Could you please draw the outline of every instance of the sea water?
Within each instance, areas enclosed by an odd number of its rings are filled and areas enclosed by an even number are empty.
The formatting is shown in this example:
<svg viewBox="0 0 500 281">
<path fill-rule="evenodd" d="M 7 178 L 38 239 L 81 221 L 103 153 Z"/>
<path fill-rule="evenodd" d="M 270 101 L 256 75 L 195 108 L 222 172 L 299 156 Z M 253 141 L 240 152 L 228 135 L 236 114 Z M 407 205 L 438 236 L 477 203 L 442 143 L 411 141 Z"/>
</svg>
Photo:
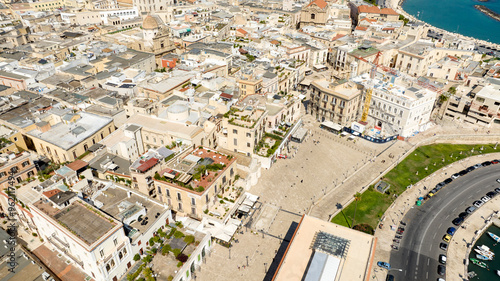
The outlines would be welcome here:
<svg viewBox="0 0 500 281">
<path fill-rule="evenodd" d="M 487 229 L 475 243 L 474 248 L 481 245 L 485 245 L 489 247 L 491 251 L 495 252 L 495 258 L 491 261 L 483 261 L 488 265 L 489 269 L 485 269 L 473 264 L 469 259 L 468 272 L 473 271 L 478 275 L 475 277 L 470 279 L 471 281 L 476 280 L 500 280 L 496 273 L 496 270 L 500 270 L 500 244 L 498 244 L 488 235 L 488 231 L 500 236 L 500 229 L 496 226 L 492 225 Z M 472 250 L 469 257 L 476 258 L 476 252 Z"/>
<path fill-rule="evenodd" d="M 406 12 L 431 25 L 452 32 L 457 33 L 483 40 L 495 43 L 500 44 L 500 21 L 495 20 L 486 15 L 474 8 L 474 5 L 483 5 L 500 14 L 500 0 L 490 0 L 487 2 L 480 2 L 476 0 L 405 0 L 402 6 Z"/>
</svg>

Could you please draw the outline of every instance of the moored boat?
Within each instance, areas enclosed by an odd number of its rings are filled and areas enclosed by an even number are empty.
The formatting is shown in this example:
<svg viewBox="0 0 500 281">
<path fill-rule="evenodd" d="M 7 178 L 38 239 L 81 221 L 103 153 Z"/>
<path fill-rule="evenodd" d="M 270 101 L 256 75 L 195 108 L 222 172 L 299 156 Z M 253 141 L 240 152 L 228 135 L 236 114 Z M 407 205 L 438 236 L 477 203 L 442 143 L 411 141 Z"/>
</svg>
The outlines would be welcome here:
<svg viewBox="0 0 500 281">
<path fill-rule="evenodd" d="M 470 258 L 471 262 L 476 265 L 483 268 L 488 268 L 487 264 L 485 262 L 478 260 L 474 258 Z"/>
<path fill-rule="evenodd" d="M 490 257 L 485 256 L 480 254 L 476 254 L 477 259 L 482 260 L 492 260 L 492 258 Z"/>
<path fill-rule="evenodd" d="M 498 243 L 500 243 L 500 237 L 490 232 L 488 232 L 488 235 Z"/>
</svg>

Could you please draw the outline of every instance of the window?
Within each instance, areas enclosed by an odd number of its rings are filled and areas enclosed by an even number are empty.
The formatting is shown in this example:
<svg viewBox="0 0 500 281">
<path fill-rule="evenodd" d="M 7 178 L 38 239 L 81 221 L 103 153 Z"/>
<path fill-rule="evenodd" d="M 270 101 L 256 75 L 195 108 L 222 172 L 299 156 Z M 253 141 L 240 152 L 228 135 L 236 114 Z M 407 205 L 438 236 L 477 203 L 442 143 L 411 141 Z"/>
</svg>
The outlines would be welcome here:
<svg viewBox="0 0 500 281">
<path fill-rule="evenodd" d="M 99 252 L 101 257 L 104 257 L 104 253 L 102 249 L 100 249 Z"/>
<path fill-rule="evenodd" d="M 234 138 L 234 143 L 235 147 L 237 144 L 237 140 L 238 139 Z"/>
<path fill-rule="evenodd" d="M 237 134 L 239 132 L 235 129 L 233 129 L 233 134 Z"/>
<path fill-rule="evenodd" d="M 247 147 L 250 147 L 252 145 L 249 143 L 247 143 Z"/>
<path fill-rule="evenodd" d="M 17 168 L 19 167 L 13 167 L 9 170 L 13 173 L 17 173 L 19 169 Z"/>
<path fill-rule="evenodd" d="M 169 189 L 167 187 L 166 190 L 166 196 L 169 197 L 171 196 L 170 193 Z"/>
<path fill-rule="evenodd" d="M 116 247 L 118 243 L 116 238 L 114 238 L 113 241 L 113 242 Z"/>
<path fill-rule="evenodd" d="M 182 194 L 178 192 L 177 194 L 177 198 L 178 200 L 182 200 L 181 195 Z"/>
<path fill-rule="evenodd" d="M 195 198 L 191 198 L 191 203 L 193 206 L 196 205 L 196 202 Z"/>
<path fill-rule="evenodd" d="M 251 133 L 246 133 L 246 136 L 250 138 L 251 138 Z"/>
<path fill-rule="evenodd" d="M 230 176 L 232 177 L 234 173 L 234 171 L 232 167 L 230 170 Z"/>
<path fill-rule="evenodd" d="M 178 205 L 178 210 L 182 210 L 182 203 L 179 202 Z"/>
<path fill-rule="evenodd" d="M 7 176 L 7 173 L 5 172 L 1 172 L 0 174 L 0 178 Z"/>
<path fill-rule="evenodd" d="M 22 163 L 22 167 L 25 167 L 29 165 L 30 164 L 29 161 L 26 161 Z"/>
<path fill-rule="evenodd" d="M 311 20 L 314 20 L 315 18 L 315 14 L 311 14 Z"/>
</svg>

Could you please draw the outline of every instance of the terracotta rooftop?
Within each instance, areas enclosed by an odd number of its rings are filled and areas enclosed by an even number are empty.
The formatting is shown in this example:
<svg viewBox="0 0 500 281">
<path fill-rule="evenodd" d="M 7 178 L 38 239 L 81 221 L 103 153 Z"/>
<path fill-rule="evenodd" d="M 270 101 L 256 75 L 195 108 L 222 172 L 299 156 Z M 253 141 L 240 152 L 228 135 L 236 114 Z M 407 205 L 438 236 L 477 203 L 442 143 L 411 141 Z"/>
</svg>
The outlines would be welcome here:
<svg viewBox="0 0 500 281">
<path fill-rule="evenodd" d="M 89 165 L 88 164 L 88 163 L 82 160 L 78 159 L 66 165 L 69 168 L 75 171 L 77 171 Z"/>
<path fill-rule="evenodd" d="M 156 158 L 152 158 L 148 160 L 143 162 L 143 163 L 136 169 L 142 172 L 144 172 L 148 170 L 155 165 L 158 161 L 158 159 Z"/>
<path fill-rule="evenodd" d="M 48 198 L 50 198 L 55 195 L 61 192 L 63 192 L 59 189 L 55 189 L 51 190 L 41 193 Z"/>
<path fill-rule="evenodd" d="M 360 30 L 365 31 L 367 30 L 367 27 L 365 26 L 358 26 L 357 25 L 356 30 Z"/>
<path fill-rule="evenodd" d="M 373 6 L 362 5 L 358 7 L 358 13 L 364 13 L 379 14 L 394 15 L 398 15 L 398 13 L 394 11 L 394 10 L 390 8 L 385 8 L 381 9 L 377 8 L 379 7 Z"/>
<path fill-rule="evenodd" d="M 308 7 L 314 4 L 320 8 L 323 9 L 327 6 L 327 3 L 323 0 L 315 0 L 311 2 L 305 7 Z"/>
<path fill-rule="evenodd" d="M 275 40 L 270 41 L 270 43 L 274 45 L 279 45 L 279 41 Z"/>
<path fill-rule="evenodd" d="M 237 29 L 236 31 L 241 33 L 245 35 L 248 33 L 248 32 L 241 28 Z"/>
</svg>

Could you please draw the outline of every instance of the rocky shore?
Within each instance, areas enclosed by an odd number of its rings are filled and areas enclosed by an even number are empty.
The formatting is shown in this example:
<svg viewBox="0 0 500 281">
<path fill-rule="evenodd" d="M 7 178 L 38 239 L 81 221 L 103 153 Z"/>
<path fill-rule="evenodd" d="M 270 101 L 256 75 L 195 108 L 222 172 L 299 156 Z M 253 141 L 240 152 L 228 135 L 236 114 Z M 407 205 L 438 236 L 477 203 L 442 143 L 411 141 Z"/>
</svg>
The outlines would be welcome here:
<svg viewBox="0 0 500 281">
<path fill-rule="evenodd" d="M 500 21 L 500 14 L 497 13 L 486 7 L 482 5 L 474 5 L 474 9 L 475 8 L 480 11 L 484 14 L 498 21 Z"/>
</svg>

